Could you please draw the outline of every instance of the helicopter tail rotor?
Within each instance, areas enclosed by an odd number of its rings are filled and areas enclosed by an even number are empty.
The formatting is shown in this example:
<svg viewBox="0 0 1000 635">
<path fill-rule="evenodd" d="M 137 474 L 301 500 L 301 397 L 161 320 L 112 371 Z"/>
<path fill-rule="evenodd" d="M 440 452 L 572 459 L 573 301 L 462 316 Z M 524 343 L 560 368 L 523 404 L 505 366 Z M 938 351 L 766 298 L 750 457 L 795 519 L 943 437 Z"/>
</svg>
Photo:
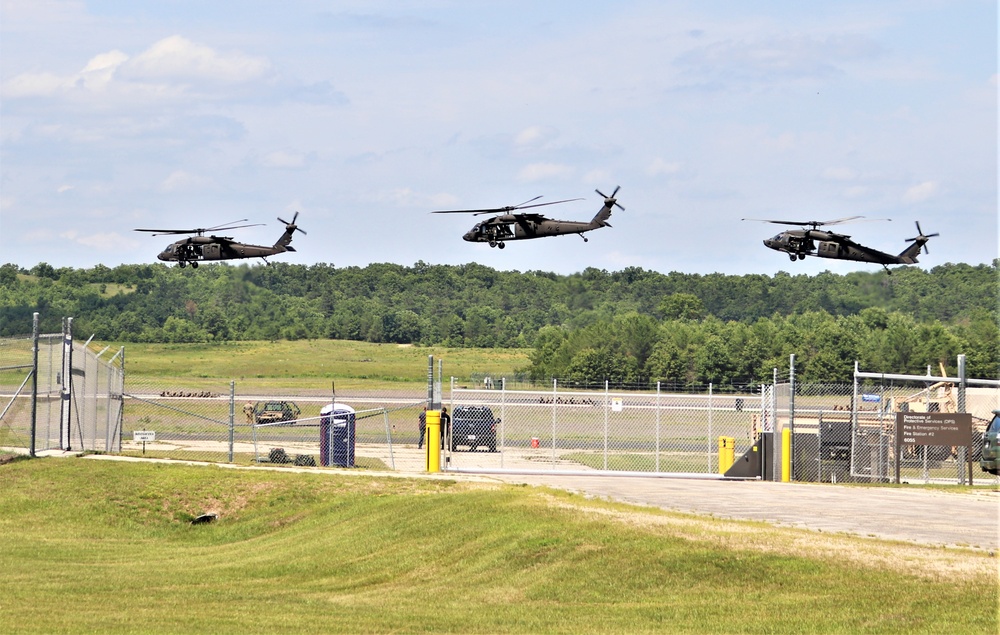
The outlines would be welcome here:
<svg viewBox="0 0 1000 635">
<path fill-rule="evenodd" d="M 290 234 L 295 231 L 299 231 L 305 235 L 308 233 L 296 225 L 297 218 L 300 212 L 296 211 L 293 216 L 293 220 L 290 222 L 284 220 L 279 217 L 278 216 L 277 220 L 282 223 L 286 225 L 286 231 Z"/>
<path fill-rule="evenodd" d="M 620 188 L 620 185 L 615 187 L 611 195 L 609 196 L 606 195 L 599 190 L 595 188 L 595 192 L 605 199 L 605 204 L 610 207 L 612 206 L 616 206 L 623 211 L 625 208 L 618 203 L 617 204 L 616 195 Z"/>
<path fill-rule="evenodd" d="M 926 245 L 930 238 L 939 236 L 939 233 L 935 233 L 927 235 L 924 235 L 918 221 L 915 222 L 918 236 L 906 239 L 907 242 L 915 242 L 922 247 L 925 254 L 929 254 L 929 251 Z"/>
</svg>

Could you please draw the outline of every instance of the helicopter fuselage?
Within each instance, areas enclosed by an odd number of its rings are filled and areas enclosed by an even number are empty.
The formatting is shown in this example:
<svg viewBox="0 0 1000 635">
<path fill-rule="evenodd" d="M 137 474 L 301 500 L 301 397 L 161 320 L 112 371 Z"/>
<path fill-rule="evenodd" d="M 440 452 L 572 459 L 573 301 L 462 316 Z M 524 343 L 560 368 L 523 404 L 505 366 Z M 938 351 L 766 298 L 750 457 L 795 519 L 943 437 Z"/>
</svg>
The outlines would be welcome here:
<svg viewBox="0 0 1000 635">
<path fill-rule="evenodd" d="M 264 246 L 240 243 L 214 237 L 194 236 L 187 239 L 172 243 L 156 256 L 159 260 L 169 262 L 190 262 L 223 260 L 260 257 L 264 257 L 295 250 L 289 246 Z"/>
<path fill-rule="evenodd" d="M 927 238 L 922 236 L 914 240 L 914 244 L 898 255 L 895 255 L 861 245 L 853 241 L 847 236 L 820 230 L 789 230 L 778 234 L 771 238 L 763 241 L 765 246 L 788 254 L 791 260 L 801 260 L 808 256 L 832 259 L 866 262 L 884 265 L 897 264 L 915 264 L 921 247 L 927 242 Z"/>
<path fill-rule="evenodd" d="M 520 240 L 568 234 L 581 234 L 599 227 L 590 222 L 570 221 L 551 219 L 532 220 L 520 219 L 515 215 L 507 214 L 497 216 L 476 224 L 472 229 L 463 235 L 463 240 L 470 242 L 498 242 L 512 240 Z"/>
</svg>

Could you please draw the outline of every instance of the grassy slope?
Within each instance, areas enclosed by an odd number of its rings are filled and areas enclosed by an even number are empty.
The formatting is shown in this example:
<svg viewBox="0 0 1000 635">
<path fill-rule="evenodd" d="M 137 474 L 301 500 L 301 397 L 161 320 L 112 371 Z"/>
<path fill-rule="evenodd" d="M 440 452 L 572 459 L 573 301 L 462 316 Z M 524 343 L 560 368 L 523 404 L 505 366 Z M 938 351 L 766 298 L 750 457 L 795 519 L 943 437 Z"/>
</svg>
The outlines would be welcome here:
<svg viewBox="0 0 1000 635">
<path fill-rule="evenodd" d="M 0 621 L 8 632 L 448 632 L 865 632 L 996 633 L 997 580 L 927 579 L 817 556 L 806 557 L 724 546 L 670 525 L 633 521 L 675 515 L 627 508 L 631 522 L 584 511 L 610 505 L 534 488 L 434 481 L 286 473 L 70 459 L 45 459 L 0 465 L 0 563 L 5 589 L 0 598 Z M 221 513 L 217 524 L 193 526 L 187 521 L 206 510 Z M 746 523 L 757 538 L 773 530 Z"/>
</svg>

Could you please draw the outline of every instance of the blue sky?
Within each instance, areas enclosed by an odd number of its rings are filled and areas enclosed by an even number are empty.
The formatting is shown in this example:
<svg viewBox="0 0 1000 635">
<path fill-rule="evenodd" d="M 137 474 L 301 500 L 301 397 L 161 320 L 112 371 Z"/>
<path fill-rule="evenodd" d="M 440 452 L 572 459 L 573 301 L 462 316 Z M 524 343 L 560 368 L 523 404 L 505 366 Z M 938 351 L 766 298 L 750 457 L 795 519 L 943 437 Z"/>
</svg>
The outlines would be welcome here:
<svg viewBox="0 0 1000 635">
<path fill-rule="evenodd" d="M 730 274 L 872 270 L 877 266 L 817 259 L 792 263 L 760 242 L 781 228 L 740 218 L 823 220 L 856 215 L 893 220 L 839 226 L 863 244 L 898 254 L 919 221 L 925 232 L 940 232 L 920 265 L 990 262 L 998 256 L 997 179 L 997 10 L 995 1 L 889 0 L 820 2 L 650 1 L 581 2 L 459 1 L 170 1 L 0 0 L 0 262 L 78 267 L 152 261 L 169 239 L 132 232 L 137 227 L 206 227 L 244 218 L 267 225 L 229 232 L 242 241 L 270 245 L 283 230 L 276 218 L 300 212 L 296 252 L 277 257 L 288 262 L 363 266 L 372 262 L 481 263 L 495 268 L 573 273 L 587 267 Z M 586 199 L 539 210 L 562 219 L 590 219 L 602 204 L 594 189 L 606 191 L 622 186 L 611 228 L 592 232 L 588 244 L 574 236 L 511 243 L 502 251 L 460 240 L 474 218 L 428 214 L 434 209 L 500 207 L 543 195 L 548 200 L 582 197 Z"/>
</svg>

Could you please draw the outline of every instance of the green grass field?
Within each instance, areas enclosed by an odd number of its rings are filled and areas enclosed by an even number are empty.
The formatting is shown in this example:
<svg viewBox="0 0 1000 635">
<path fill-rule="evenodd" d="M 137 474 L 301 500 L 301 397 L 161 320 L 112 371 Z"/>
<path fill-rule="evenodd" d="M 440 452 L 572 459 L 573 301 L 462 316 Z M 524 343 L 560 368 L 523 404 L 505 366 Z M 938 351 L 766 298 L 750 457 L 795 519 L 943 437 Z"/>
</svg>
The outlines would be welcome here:
<svg viewBox="0 0 1000 635">
<path fill-rule="evenodd" d="M 329 390 L 331 380 L 336 380 L 338 389 L 347 389 L 392 383 L 426 383 L 429 354 L 434 356 L 436 374 L 438 361 L 442 361 L 445 381 L 451 376 L 466 379 L 473 373 L 492 373 L 497 376 L 513 376 L 516 371 L 528 365 L 528 351 L 523 349 L 458 349 L 332 340 L 299 340 L 301 341 L 241 342 L 210 344 L 126 344 L 126 372 L 150 380 L 173 380 L 179 388 L 195 389 L 206 384 L 216 386 L 221 378 L 277 390 L 288 387 Z"/>
<path fill-rule="evenodd" d="M 4 579 L 0 618 L 6 632 L 29 633 L 75 632 L 222 633 L 242 632 L 687 633 L 997 633 L 995 558 L 961 552 L 963 567 L 940 567 L 941 550 L 702 518 L 587 500 L 575 495 L 534 488 L 442 480 L 382 478 L 76 459 L 43 459 L 0 464 L 0 563 Z M 193 526 L 189 520 L 205 512 L 220 514 L 216 523 Z M 969 576 L 968 565 L 994 574 Z M 906 566 L 885 564 L 898 557 Z"/>
</svg>

